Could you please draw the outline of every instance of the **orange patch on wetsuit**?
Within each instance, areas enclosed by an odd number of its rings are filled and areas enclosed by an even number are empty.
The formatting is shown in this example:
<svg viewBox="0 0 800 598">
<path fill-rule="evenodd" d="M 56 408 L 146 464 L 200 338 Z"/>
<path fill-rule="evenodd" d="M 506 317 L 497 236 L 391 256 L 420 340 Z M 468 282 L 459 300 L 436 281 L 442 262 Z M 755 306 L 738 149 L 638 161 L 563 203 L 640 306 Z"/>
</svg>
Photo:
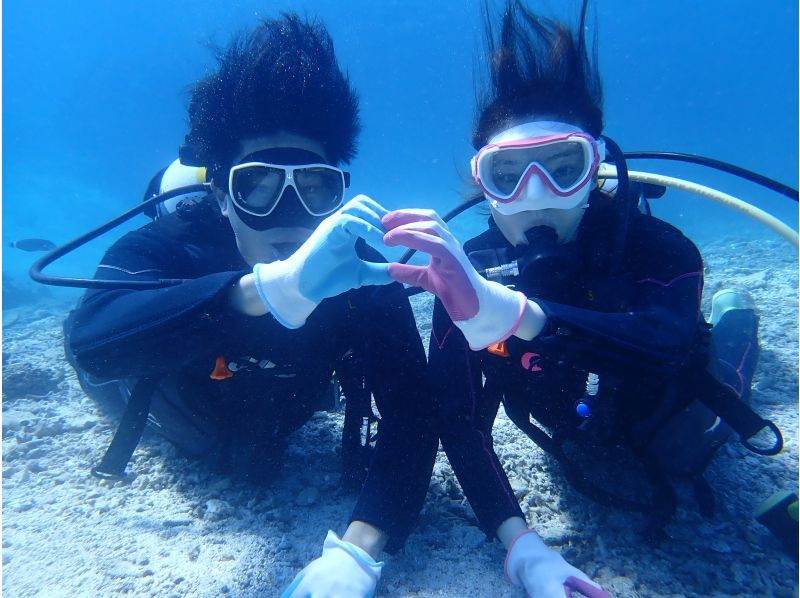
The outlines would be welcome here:
<svg viewBox="0 0 800 598">
<path fill-rule="evenodd" d="M 492 345 L 486 348 L 488 352 L 501 357 L 508 357 L 509 353 L 506 347 L 505 340 L 500 342 Z"/>
<path fill-rule="evenodd" d="M 210 375 L 210 378 L 216 380 L 224 380 L 233 377 L 234 373 L 229 370 L 227 366 L 226 361 L 224 356 L 221 355 L 216 358 L 215 366 L 214 369 Z"/>
</svg>

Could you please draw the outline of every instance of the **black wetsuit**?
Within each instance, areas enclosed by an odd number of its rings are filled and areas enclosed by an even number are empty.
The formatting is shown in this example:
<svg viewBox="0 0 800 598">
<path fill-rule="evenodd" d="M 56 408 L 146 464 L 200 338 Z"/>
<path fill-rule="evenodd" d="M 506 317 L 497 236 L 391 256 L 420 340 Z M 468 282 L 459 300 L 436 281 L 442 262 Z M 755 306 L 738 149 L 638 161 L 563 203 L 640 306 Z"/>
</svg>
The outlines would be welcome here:
<svg viewBox="0 0 800 598">
<path fill-rule="evenodd" d="M 334 370 L 339 373 L 345 397 L 371 390 L 380 416 L 376 446 L 352 519 L 368 522 L 390 534 L 389 551 L 401 546 L 419 514 L 427 490 L 438 441 L 433 426 L 435 413 L 426 384 L 425 355 L 405 293 L 399 284 L 354 290 L 322 302 L 303 327 L 290 331 L 270 316 L 250 317 L 230 309 L 227 295 L 233 283 L 251 270 L 239 254 L 231 227 L 208 203 L 202 212 L 188 221 L 173 213 L 124 236 L 104 256 L 95 278 L 128 280 L 191 279 L 176 286 L 153 290 L 89 290 L 68 322 L 69 347 L 78 366 L 93 376 L 107 379 L 161 375 L 165 399 L 152 405 L 155 418 L 180 423 L 183 448 L 200 455 L 210 455 L 228 468 L 258 476 L 258 467 L 273 458 L 286 435 L 304 425 L 329 389 Z M 223 379 L 211 379 L 219 359 L 234 376 Z M 359 252 L 373 261 L 382 261 L 375 251 L 360 242 Z M 171 417 L 188 410 L 189 418 Z"/>
<path fill-rule="evenodd" d="M 632 210 L 627 220 L 601 195 L 595 192 L 573 243 L 557 245 L 551 229 L 531 230 L 529 247 L 512 248 L 492 222 L 488 231 L 464 244 L 473 264 L 498 251 L 502 253 L 501 263 L 531 251 L 539 257 L 518 277 L 502 279 L 505 284 L 513 284 L 541 306 L 548 319 L 543 331 L 530 342 L 512 336 L 503 346 L 477 352 L 470 350 L 461 332 L 452 322 L 440 301 L 435 302 L 429 357 L 430 372 L 435 372 L 434 395 L 439 405 L 441 442 L 483 530 L 492 538 L 503 520 L 523 515 L 492 445 L 491 428 L 501 399 L 507 410 L 530 414 L 549 430 L 574 429 L 586 422 L 576 411 L 576 402 L 584 395 L 589 373 L 599 375 L 599 402 L 613 393 L 616 412 L 592 415 L 598 433 L 621 438 L 631 430 L 630 423 L 648 418 L 666 383 L 686 367 L 698 335 L 707 330 L 699 311 L 704 267 L 694 244 L 668 223 Z"/>
</svg>

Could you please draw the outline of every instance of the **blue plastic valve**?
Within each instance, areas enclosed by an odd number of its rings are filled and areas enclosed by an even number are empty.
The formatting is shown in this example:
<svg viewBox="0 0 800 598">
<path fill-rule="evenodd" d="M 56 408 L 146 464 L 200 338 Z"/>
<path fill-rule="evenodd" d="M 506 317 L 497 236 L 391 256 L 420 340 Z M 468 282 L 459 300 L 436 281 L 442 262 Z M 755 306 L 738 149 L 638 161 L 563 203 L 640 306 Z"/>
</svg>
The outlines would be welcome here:
<svg viewBox="0 0 800 598">
<path fill-rule="evenodd" d="M 588 403 L 583 401 L 579 401 L 576 405 L 576 412 L 578 416 L 583 418 L 587 418 L 591 416 L 591 409 Z"/>
</svg>

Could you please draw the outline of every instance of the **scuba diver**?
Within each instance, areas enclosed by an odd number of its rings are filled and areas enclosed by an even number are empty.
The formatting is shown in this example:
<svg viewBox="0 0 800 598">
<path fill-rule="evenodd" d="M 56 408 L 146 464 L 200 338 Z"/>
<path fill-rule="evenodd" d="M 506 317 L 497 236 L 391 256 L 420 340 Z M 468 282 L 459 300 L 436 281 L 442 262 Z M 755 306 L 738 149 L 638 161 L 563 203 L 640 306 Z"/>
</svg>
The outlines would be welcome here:
<svg viewBox="0 0 800 598">
<path fill-rule="evenodd" d="M 528 524 L 492 445 L 491 429 L 501 401 L 509 418 L 563 466 L 569 480 L 600 499 L 609 497 L 583 479 L 592 472 L 577 467 L 570 446 L 584 447 L 584 454 L 602 453 L 602 447 L 626 444 L 640 458 L 654 485 L 652 510 L 662 526 L 675 508 L 675 494 L 665 476 L 682 466 L 693 478 L 706 507 L 714 506 L 700 474 L 732 427 L 746 439 L 770 424 L 754 415 L 745 404 L 757 355 L 757 316 L 745 295 L 729 291 L 714 299 L 713 335 L 701 312 L 704 264 L 696 247 L 678 229 L 637 209 L 632 185 L 624 180 L 621 154 L 613 141 L 603 136 L 602 90 L 595 51 L 590 59 L 585 36 L 587 0 L 583 2 L 578 30 L 542 17 L 514 0 L 506 2 L 497 37 L 487 7 L 485 16 L 490 86 L 477 110 L 471 176 L 490 206 L 489 230 L 461 245 L 441 218 L 432 210 L 402 209 L 384 215 L 385 243 L 429 254 L 428 265 L 390 264 L 393 279 L 435 294 L 429 358 L 434 398 L 438 405 L 440 441 L 483 531 L 506 546 L 505 572 L 508 580 L 532 596 L 560 597 L 575 591 L 590 597 L 607 596 L 600 586 L 546 545 Z M 672 463 L 673 453 L 661 447 L 686 425 L 687 412 L 694 418 L 723 416 L 724 423 L 699 428 L 703 443 L 692 463 Z M 620 184 L 604 191 L 598 187 L 598 168 L 608 158 L 616 163 Z"/>
<path fill-rule="evenodd" d="M 85 380 L 122 380 L 129 395 L 119 430 L 95 475 L 120 477 L 144 426 L 142 415 L 183 450 L 256 483 L 270 480 L 280 466 L 285 438 L 311 418 L 322 397 L 329 395 L 334 370 L 350 406 L 376 403 L 379 421 L 345 423 L 343 443 L 344 479 L 361 491 L 343 537 L 329 531 L 320 556 L 301 571 L 287 591 L 286 596 L 372 596 L 381 573 L 380 551 L 398 551 L 415 523 L 426 495 L 438 443 L 434 430 L 435 412 L 425 381 L 425 354 L 404 288 L 390 278 L 384 258 L 366 242 L 383 247 L 382 208 L 364 195 L 342 202 L 351 177 L 338 166 L 354 158 L 359 127 L 358 97 L 337 62 L 331 38 L 322 23 L 285 13 L 281 18 L 265 20 L 248 33 L 234 38 L 218 58 L 218 68 L 193 86 L 189 107 L 189 132 L 180 153 L 183 166 L 174 162 L 146 195 L 166 189 L 172 174 L 198 176 L 203 166 L 212 193 L 187 205 L 161 206 L 154 221 L 122 237 L 106 253 L 96 271 L 96 285 L 85 294 L 65 325 L 68 357 Z"/>
</svg>

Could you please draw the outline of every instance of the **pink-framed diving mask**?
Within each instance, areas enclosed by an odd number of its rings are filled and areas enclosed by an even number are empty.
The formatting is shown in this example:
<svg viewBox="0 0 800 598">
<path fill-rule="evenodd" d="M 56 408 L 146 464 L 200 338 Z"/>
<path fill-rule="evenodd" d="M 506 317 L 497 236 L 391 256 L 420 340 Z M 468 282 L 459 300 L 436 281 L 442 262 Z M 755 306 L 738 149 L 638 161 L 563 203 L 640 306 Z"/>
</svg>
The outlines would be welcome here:
<svg viewBox="0 0 800 598">
<path fill-rule="evenodd" d="M 597 140 L 576 126 L 552 121 L 534 121 L 515 126 L 494 136 L 471 160 L 472 175 L 493 208 L 504 215 L 511 215 L 525 211 L 551 208 L 570 209 L 585 205 L 592 188 L 591 183 L 599 165 L 605 158 L 605 145 L 602 139 Z"/>
</svg>

